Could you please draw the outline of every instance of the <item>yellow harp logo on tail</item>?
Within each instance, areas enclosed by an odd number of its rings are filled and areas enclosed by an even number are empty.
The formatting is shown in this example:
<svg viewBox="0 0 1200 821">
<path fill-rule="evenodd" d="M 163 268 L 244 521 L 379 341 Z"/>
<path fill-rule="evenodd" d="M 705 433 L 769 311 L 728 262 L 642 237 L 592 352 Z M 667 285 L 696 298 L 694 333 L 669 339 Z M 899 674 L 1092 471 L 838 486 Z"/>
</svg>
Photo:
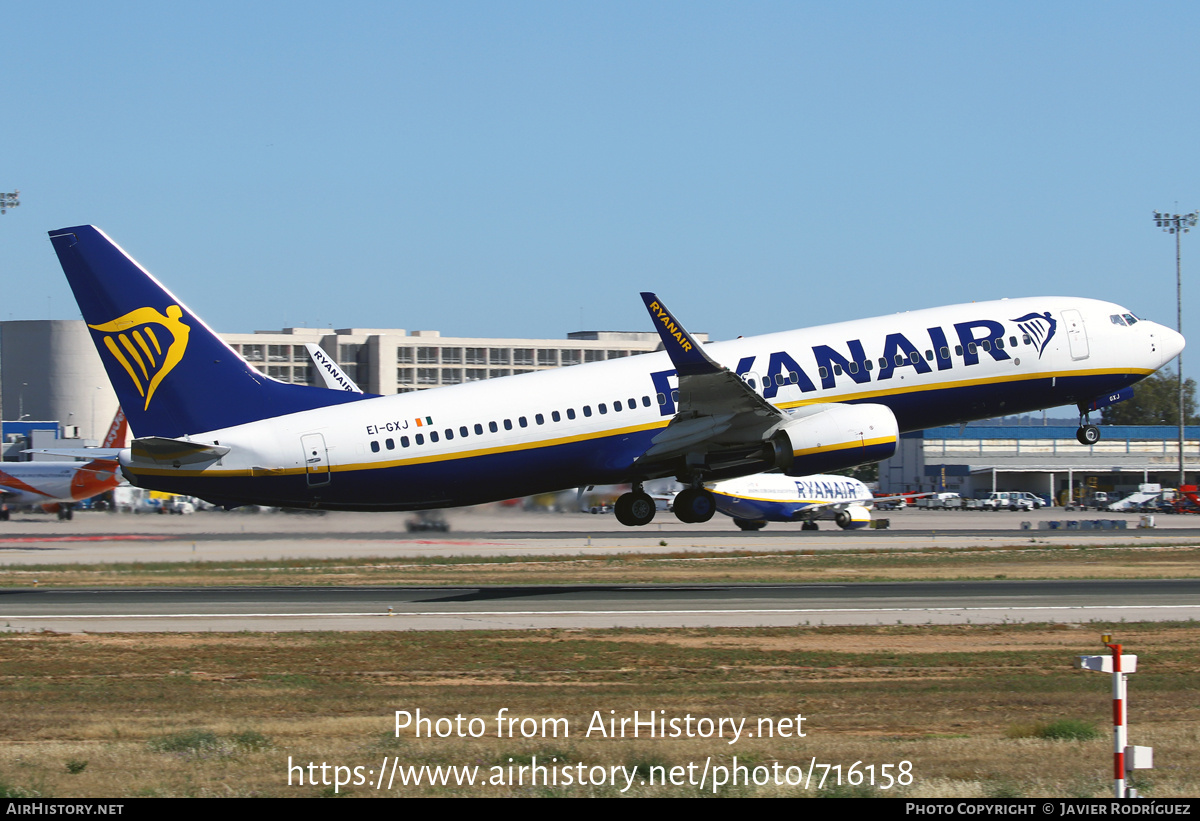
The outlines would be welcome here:
<svg viewBox="0 0 1200 821">
<path fill-rule="evenodd" d="M 129 375 L 138 391 L 145 399 L 144 410 L 148 408 L 156 389 L 169 372 L 182 360 L 187 347 L 190 327 L 181 321 L 182 311 L 178 305 L 169 305 L 164 315 L 155 309 L 147 307 L 137 309 L 109 322 L 88 327 L 105 334 L 102 341 L 108 350 Z"/>
</svg>

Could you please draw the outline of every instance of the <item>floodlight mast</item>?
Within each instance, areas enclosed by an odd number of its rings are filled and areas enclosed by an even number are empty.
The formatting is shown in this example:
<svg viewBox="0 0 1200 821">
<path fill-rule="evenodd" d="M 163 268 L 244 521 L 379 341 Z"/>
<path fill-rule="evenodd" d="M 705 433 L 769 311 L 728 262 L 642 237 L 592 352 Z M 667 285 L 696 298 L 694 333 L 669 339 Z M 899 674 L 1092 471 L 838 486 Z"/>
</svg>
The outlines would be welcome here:
<svg viewBox="0 0 1200 821">
<path fill-rule="evenodd" d="M 1193 212 L 1182 215 L 1155 211 L 1154 218 L 1157 226 L 1164 231 L 1175 236 L 1176 250 L 1177 308 L 1177 329 L 1182 335 L 1181 263 L 1181 236 L 1197 224 L 1200 212 Z M 1184 401 L 1184 382 L 1182 370 L 1182 353 L 1176 358 L 1178 390 L 1178 488 L 1186 484 L 1184 456 L 1184 428 L 1185 424 Z"/>
</svg>

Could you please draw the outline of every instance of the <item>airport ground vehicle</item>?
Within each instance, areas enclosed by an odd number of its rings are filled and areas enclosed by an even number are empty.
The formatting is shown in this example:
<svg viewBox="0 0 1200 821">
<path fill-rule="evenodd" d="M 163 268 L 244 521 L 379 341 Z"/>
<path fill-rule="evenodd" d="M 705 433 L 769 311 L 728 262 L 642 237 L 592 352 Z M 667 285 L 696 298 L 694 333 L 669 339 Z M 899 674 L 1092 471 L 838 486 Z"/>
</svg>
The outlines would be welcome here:
<svg viewBox="0 0 1200 821">
<path fill-rule="evenodd" d="M 981 502 L 983 509 L 992 511 L 1007 510 L 1013 511 L 1026 510 L 1031 510 L 1038 506 L 1032 494 L 1020 492 L 993 492 Z"/>
</svg>

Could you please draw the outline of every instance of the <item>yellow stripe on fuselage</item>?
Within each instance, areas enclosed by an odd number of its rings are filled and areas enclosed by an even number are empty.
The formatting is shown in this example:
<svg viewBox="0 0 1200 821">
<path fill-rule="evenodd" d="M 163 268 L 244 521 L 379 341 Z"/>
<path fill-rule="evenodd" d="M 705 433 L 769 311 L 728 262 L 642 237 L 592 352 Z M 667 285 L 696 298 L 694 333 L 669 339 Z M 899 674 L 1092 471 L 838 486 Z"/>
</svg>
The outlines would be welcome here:
<svg viewBox="0 0 1200 821">
<path fill-rule="evenodd" d="M 1099 369 L 1033 374 L 1027 373 L 942 383 L 906 386 L 891 386 L 887 389 L 832 395 L 828 392 L 800 400 L 779 403 L 775 406 L 783 410 L 809 405 L 870 399 L 901 394 L 939 391 L 990 384 L 1067 377 L 1137 373 L 1148 375 L 1154 371 L 1138 368 L 1122 369 Z M 496 454 L 544 448 L 665 427 L 671 420 L 665 418 L 653 423 L 544 440 L 463 451 L 434 454 L 387 461 L 332 465 L 329 470 L 334 473 L 364 470 L 372 470 L 463 459 Z M 221 470 L 183 470 L 130 466 L 130 470 L 136 475 L 155 476 L 209 476 L 232 477 L 257 475 L 253 469 Z M 890 437 L 859 442 L 854 441 L 795 451 L 796 456 L 888 443 Z M 270 475 L 275 476 L 305 474 L 304 465 L 292 468 L 269 469 Z"/>
</svg>

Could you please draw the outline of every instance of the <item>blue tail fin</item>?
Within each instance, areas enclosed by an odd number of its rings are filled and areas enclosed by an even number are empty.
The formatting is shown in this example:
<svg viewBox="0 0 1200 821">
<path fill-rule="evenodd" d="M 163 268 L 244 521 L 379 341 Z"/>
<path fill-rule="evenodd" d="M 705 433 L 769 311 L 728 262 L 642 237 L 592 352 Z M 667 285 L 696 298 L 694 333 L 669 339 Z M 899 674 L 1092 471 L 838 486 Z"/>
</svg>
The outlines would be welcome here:
<svg viewBox="0 0 1200 821">
<path fill-rule="evenodd" d="M 90 225 L 51 231 L 50 238 L 131 427 L 138 437 L 157 436 L 172 438 L 361 399 L 368 395 L 277 382 L 256 371 L 156 280 L 101 231 Z"/>
</svg>

